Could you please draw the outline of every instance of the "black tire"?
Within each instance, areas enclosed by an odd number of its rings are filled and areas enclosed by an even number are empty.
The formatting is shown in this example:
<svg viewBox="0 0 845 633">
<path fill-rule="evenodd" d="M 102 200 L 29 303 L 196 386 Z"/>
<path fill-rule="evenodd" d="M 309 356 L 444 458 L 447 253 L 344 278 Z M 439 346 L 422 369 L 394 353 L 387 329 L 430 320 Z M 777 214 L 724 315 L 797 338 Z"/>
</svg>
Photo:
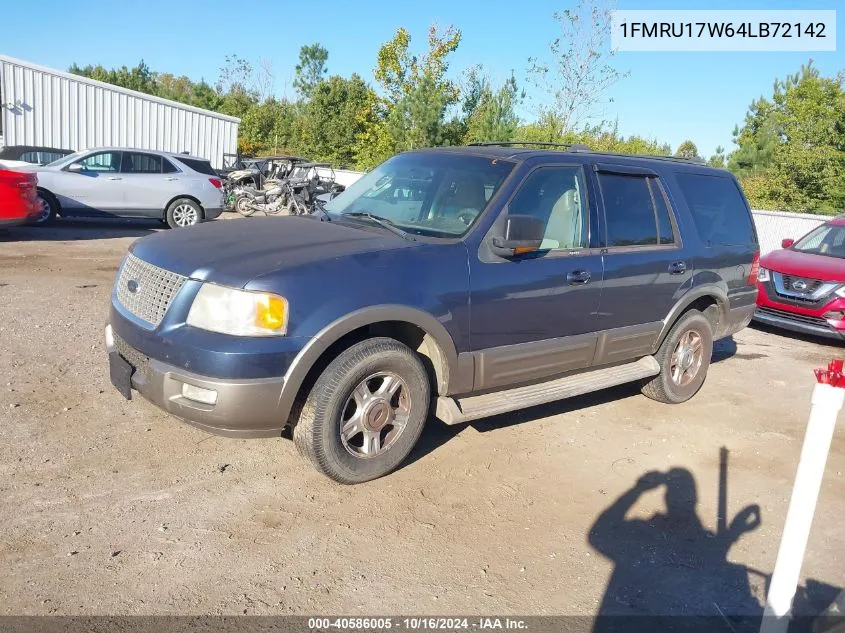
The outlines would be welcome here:
<svg viewBox="0 0 845 633">
<path fill-rule="evenodd" d="M 242 195 L 235 198 L 234 208 L 241 216 L 248 217 L 254 214 L 255 209 L 249 206 L 248 207 L 249 199 L 246 195 Z"/>
<path fill-rule="evenodd" d="M 390 473 L 407 457 L 419 438 L 429 413 L 430 385 L 426 371 L 419 357 L 408 347 L 391 338 L 371 338 L 356 344 L 343 352 L 329 364 L 316 381 L 303 406 L 293 432 L 293 438 L 298 452 L 310 461 L 319 472 L 342 484 L 354 484 L 372 480 Z M 362 388 L 374 398 L 360 412 L 360 448 L 357 444 L 359 435 L 342 437 L 343 420 L 354 418 L 358 412 L 357 395 Z M 396 394 L 378 402 L 378 390 L 398 379 L 401 384 Z M 392 422 L 398 419 L 385 412 L 384 404 L 389 401 L 394 414 L 398 411 L 405 423 L 399 432 Z M 371 446 L 372 456 L 365 455 L 370 444 L 365 440 L 378 434 L 380 451 Z M 392 377 L 388 383 L 379 383 L 379 373 Z M 391 421 L 375 431 L 369 425 L 383 424 L 386 418 Z M 346 426 L 354 429 L 356 425 L 347 421 Z"/>
<path fill-rule="evenodd" d="M 195 225 L 201 223 L 204 217 L 202 208 L 199 204 L 192 200 L 187 198 L 178 198 L 171 203 L 166 210 L 165 219 L 169 228 L 182 228 Z"/>
<path fill-rule="evenodd" d="M 642 393 L 653 400 L 670 404 L 677 404 L 687 401 L 697 393 L 703 384 L 711 361 L 713 346 L 713 336 L 710 321 L 698 310 L 690 310 L 680 317 L 666 337 L 655 356 L 661 368 L 661 373 L 643 384 Z M 680 342 L 684 340 L 683 351 L 696 349 L 696 341 L 700 344 L 700 355 L 691 351 L 689 357 L 685 354 L 675 355 Z M 689 374 L 694 368 L 694 375 Z"/>
<path fill-rule="evenodd" d="M 37 194 L 38 198 L 44 208 L 44 213 L 28 224 L 39 226 L 44 226 L 53 222 L 57 216 L 59 205 L 57 200 L 53 194 L 43 189 L 37 188 Z"/>
</svg>

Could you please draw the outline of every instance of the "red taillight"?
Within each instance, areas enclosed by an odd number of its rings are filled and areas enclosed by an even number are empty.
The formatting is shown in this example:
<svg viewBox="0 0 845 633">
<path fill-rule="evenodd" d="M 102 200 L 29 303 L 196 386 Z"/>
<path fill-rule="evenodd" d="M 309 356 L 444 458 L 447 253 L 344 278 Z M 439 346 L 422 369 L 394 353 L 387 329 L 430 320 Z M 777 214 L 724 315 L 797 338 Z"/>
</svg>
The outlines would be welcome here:
<svg viewBox="0 0 845 633">
<path fill-rule="evenodd" d="M 214 187 L 219 189 L 222 188 L 222 182 L 220 179 L 214 178 L 209 178 L 208 180 Z"/>
<path fill-rule="evenodd" d="M 37 184 L 37 175 L 33 173 L 24 173 L 4 170 L 0 170 L 0 185 L 4 185 L 13 188 L 17 189 L 21 196 L 26 197 L 35 191 Z"/>
<path fill-rule="evenodd" d="M 756 285 L 758 281 L 758 275 L 760 267 L 760 253 L 759 251 L 754 254 L 748 279 L 748 285 Z"/>
</svg>

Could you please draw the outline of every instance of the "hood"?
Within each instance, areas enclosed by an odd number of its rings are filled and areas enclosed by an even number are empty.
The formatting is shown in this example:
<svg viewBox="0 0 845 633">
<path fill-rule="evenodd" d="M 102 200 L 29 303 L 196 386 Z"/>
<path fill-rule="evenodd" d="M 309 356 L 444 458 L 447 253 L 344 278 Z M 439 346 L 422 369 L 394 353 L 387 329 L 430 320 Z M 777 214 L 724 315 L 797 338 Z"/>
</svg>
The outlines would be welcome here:
<svg viewBox="0 0 845 633">
<path fill-rule="evenodd" d="M 845 283 L 845 259 L 801 252 L 790 249 L 780 249 L 772 252 L 761 258 L 760 266 L 781 273 L 826 281 L 835 281 Z"/>
<path fill-rule="evenodd" d="M 322 223 L 318 218 L 288 216 L 279 218 L 251 218 L 247 220 L 220 220 L 191 227 L 164 231 L 139 239 L 131 246 L 130 251 L 139 258 L 160 267 L 194 279 L 236 287 L 244 287 L 251 279 L 288 268 L 292 269 L 316 261 L 327 261 L 351 255 L 416 246 L 419 242 L 410 242 L 386 232 L 379 228 L 361 227 L 335 221 Z"/>
</svg>

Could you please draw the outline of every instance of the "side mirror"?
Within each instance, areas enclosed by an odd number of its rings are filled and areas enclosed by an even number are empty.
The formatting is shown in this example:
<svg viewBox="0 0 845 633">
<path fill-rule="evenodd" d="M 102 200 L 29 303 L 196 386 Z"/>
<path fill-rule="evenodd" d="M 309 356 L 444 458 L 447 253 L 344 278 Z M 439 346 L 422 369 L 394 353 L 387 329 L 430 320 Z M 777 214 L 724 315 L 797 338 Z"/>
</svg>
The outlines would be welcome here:
<svg viewBox="0 0 845 633">
<path fill-rule="evenodd" d="M 787 238 L 782 240 L 781 245 L 782 248 L 785 249 L 792 247 L 795 242 L 795 240 L 793 239 Z"/>
<path fill-rule="evenodd" d="M 545 230 L 545 222 L 538 218 L 526 215 L 508 214 L 505 222 L 504 235 L 493 237 L 491 243 L 492 250 L 499 256 L 508 257 L 539 250 L 542 243 Z"/>
<path fill-rule="evenodd" d="M 67 171 L 75 173 L 79 173 L 83 171 L 83 168 L 81 164 L 77 163 L 73 163 L 67 167 Z"/>
</svg>

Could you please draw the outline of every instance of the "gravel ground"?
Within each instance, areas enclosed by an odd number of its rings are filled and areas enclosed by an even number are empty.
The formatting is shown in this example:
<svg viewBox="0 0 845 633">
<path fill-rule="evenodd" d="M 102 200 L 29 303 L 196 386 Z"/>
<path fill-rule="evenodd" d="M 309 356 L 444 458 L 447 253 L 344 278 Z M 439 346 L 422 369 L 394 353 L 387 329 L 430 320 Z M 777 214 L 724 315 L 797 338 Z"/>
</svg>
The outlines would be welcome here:
<svg viewBox="0 0 845 633">
<path fill-rule="evenodd" d="M 629 386 L 457 427 L 431 422 L 408 464 L 391 476 L 353 488 L 334 485 L 298 458 L 290 440 L 236 440 L 213 437 L 169 417 L 142 399 L 125 402 L 110 385 L 102 339 L 110 289 L 121 256 L 133 240 L 161 225 L 95 222 L 59 223 L 51 229 L 15 229 L 0 235 L 0 564 L 0 614 L 523 614 L 592 614 L 618 611 L 651 612 L 755 612 L 773 567 L 814 383 L 813 370 L 844 350 L 827 343 L 751 328 L 720 344 L 705 387 L 691 402 L 673 407 L 652 402 Z M 802 604 L 808 609 L 827 603 L 845 582 L 845 436 L 840 428 L 833 444 L 802 575 Z M 745 529 L 717 531 L 719 448 L 728 449 L 727 521 L 743 511 Z"/>
</svg>

